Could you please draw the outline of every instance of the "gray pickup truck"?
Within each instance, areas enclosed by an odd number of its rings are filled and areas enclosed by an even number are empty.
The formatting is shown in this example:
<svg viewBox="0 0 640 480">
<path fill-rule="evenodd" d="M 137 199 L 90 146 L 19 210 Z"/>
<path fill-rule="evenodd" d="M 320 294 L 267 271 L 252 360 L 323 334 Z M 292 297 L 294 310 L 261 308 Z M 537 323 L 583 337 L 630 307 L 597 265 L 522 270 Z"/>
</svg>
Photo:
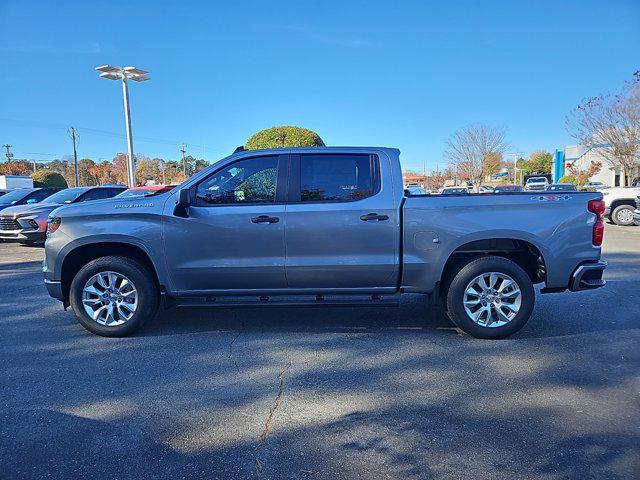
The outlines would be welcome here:
<svg viewBox="0 0 640 480">
<path fill-rule="evenodd" d="M 56 209 L 50 216 L 43 268 L 48 293 L 73 309 L 83 327 L 102 336 L 127 336 L 155 315 L 159 306 L 264 306 L 397 305 L 401 293 L 427 294 L 430 306 L 442 302 L 446 314 L 460 328 L 476 338 L 503 338 L 521 329 L 532 314 L 535 299 L 534 284 L 542 284 L 541 293 L 582 290 L 602 287 L 605 264 L 601 259 L 604 203 L 599 192 L 485 194 L 479 195 L 405 195 L 398 150 L 389 148 L 318 147 L 237 152 L 191 177 L 178 188 L 160 195 L 99 201 Z"/>
</svg>

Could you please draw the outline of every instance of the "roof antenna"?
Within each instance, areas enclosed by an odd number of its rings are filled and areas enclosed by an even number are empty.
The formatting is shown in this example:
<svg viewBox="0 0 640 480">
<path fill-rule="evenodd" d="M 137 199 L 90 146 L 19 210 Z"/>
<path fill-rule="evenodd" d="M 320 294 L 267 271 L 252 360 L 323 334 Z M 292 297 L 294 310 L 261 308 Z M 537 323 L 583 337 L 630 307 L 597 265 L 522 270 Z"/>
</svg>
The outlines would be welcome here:
<svg viewBox="0 0 640 480">
<path fill-rule="evenodd" d="M 233 153 L 235 154 L 236 153 L 241 152 L 246 150 L 244 146 L 238 146 L 234 151 Z"/>
</svg>

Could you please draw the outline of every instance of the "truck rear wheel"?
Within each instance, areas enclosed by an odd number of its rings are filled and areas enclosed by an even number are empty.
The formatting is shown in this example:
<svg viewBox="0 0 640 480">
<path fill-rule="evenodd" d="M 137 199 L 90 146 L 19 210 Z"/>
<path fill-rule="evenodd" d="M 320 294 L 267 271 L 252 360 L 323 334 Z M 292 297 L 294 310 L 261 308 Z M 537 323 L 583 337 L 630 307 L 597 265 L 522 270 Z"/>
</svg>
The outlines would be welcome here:
<svg viewBox="0 0 640 480">
<path fill-rule="evenodd" d="M 154 317 L 158 308 L 159 298 L 158 290 L 151 274 L 143 264 L 131 258 L 123 256 L 106 256 L 91 261 L 79 270 L 72 281 L 70 291 L 70 304 L 81 325 L 94 334 L 109 337 L 120 337 L 128 335 L 140 328 L 146 321 Z"/>
<path fill-rule="evenodd" d="M 457 326 L 465 332 L 476 338 L 497 339 L 504 338 L 520 330 L 530 318 L 535 300 L 533 284 L 527 273 L 516 263 L 506 258 L 495 256 L 489 256 L 470 261 L 455 275 L 448 289 L 446 299 L 448 315 Z"/>
</svg>

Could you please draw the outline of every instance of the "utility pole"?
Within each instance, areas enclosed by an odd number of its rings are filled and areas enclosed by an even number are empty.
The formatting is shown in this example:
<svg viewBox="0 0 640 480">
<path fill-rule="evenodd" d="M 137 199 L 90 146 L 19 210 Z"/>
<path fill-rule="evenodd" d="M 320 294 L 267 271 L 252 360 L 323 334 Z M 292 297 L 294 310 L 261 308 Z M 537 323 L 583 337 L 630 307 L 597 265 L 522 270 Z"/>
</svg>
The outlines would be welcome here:
<svg viewBox="0 0 640 480">
<path fill-rule="evenodd" d="M 13 155 L 10 151 L 10 148 L 12 148 L 12 145 L 6 144 L 2 146 L 6 149 L 6 154 L 7 162 L 11 160 L 12 157 L 13 159 Z"/>
<path fill-rule="evenodd" d="M 182 144 L 181 147 L 182 148 L 178 151 L 182 152 L 183 172 L 186 180 L 186 159 L 185 155 L 186 151 L 186 144 Z"/>
<path fill-rule="evenodd" d="M 160 160 L 159 163 L 159 167 L 162 173 L 162 184 L 165 185 L 166 185 L 166 166 L 164 160 Z"/>
<path fill-rule="evenodd" d="M 77 133 L 75 127 L 70 127 L 69 132 L 72 139 L 73 146 L 74 168 L 74 179 L 75 187 L 79 187 L 79 178 L 78 167 L 77 152 L 76 145 Z M 35 166 L 34 169 L 35 171 Z"/>
</svg>

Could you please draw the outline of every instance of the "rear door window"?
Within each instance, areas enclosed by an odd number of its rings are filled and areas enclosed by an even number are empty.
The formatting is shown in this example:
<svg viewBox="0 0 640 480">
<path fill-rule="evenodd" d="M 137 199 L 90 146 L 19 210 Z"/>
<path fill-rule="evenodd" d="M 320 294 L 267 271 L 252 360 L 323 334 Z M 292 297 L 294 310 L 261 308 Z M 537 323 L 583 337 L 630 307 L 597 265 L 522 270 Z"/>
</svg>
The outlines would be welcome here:
<svg viewBox="0 0 640 480">
<path fill-rule="evenodd" d="M 376 193 L 377 185 L 377 158 L 367 154 L 304 154 L 300 158 L 300 201 L 305 202 L 348 201 L 363 199 Z"/>
</svg>

